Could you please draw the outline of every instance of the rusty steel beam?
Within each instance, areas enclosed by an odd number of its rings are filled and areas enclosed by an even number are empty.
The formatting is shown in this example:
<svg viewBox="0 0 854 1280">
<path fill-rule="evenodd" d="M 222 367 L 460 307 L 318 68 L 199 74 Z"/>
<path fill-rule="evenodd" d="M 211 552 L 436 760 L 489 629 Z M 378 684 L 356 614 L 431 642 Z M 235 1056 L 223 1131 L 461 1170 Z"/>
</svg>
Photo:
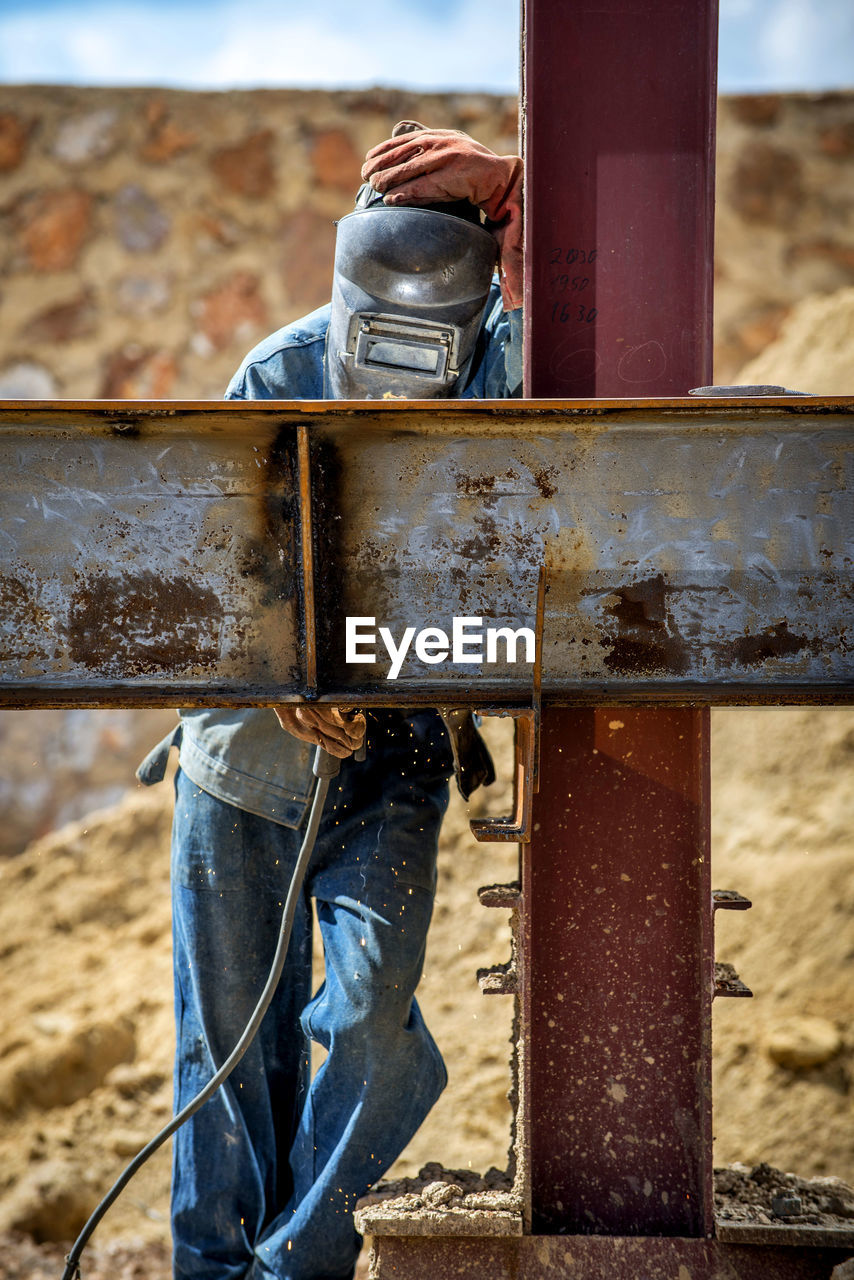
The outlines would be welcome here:
<svg viewBox="0 0 854 1280">
<path fill-rule="evenodd" d="M 0 673 L 3 705 L 175 705 L 176 696 L 256 695 L 277 685 L 307 685 L 298 577 L 301 563 L 295 426 L 280 436 L 273 416 L 264 422 L 226 407 L 119 404 L 24 403 L 0 408 L 0 601 L 3 610 Z"/>
<path fill-rule="evenodd" d="M 532 1236 L 478 1239 L 398 1236 L 389 1236 L 374 1240 L 370 1280 L 509 1280 L 542 1280 L 546 1277 L 586 1280 L 828 1280 L 834 1267 L 851 1256 L 846 1248 L 819 1248 L 804 1250 L 781 1247 L 750 1248 L 711 1240 L 565 1236 Z"/>
<path fill-rule="evenodd" d="M 544 700 L 569 703 L 850 699 L 854 669 L 850 648 L 854 399 L 541 402 L 199 404 L 7 403 L 0 408 L 0 602 L 0 701 L 4 705 L 162 705 L 214 703 L 252 705 L 317 696 L 393 705 L 480 700 L 508 705 L 530 705 L 538 679 Z M 406 626 L 451 628 L 454 616 L 476 616 L 487 626 L 535 627 L 540 575 L 545 577 L 543 640 L 536 665 L 510 662 L 426 665 L 410 653 L 396 681 L 378 639 L 376 665 L 347 665 L 344 650 L 346 616 L 372 616 L 399 637 Z"/>
</svg>

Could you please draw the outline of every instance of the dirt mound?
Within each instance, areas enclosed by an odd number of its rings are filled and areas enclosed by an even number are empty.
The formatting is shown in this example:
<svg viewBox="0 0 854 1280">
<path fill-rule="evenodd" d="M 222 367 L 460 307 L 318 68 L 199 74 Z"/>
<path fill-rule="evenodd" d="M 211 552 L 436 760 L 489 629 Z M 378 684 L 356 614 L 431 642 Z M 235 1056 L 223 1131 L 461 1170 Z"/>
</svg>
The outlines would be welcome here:
<svg viewBox="0 0 854 1280">
<path fill-rule="evenodd" d="M 133 771 L 145 752 L 177 722 L 174 710 L 131 711 L 124 708 L 94 712 L 83 708 L 62 710 L 0 711 L 0 858 L 20 853 L 29 842 L 98 809 L 118 803 L 125 796 Z"/>
<path fill-rule="evenodd" d="M 772 1225 L 775 1221 L 795 1225 L 849 1228 L 854 1220 L 854 1188 L 837 1177 L 800 1178 L 794 1174 L 784 1173 L 763 1162 L 752 1168 L 737 1162 L 727 1168 L 715 1170 L 716 1212 L 725 1220 L 743 1222 L 756 1222 L 762 1225 Z"/>
<path fill-rule="evenodd" d="M 86 1280 L 172 1280 L 171 1251 L 164 1242 L 130 1241 L 123 1242 L 116 1241 L 101 1245 L 95 1244 L 84 1255 Z M 55 1244 L 37 1244 L 27 1237 L 17 1234 L 0 1235 L 0 1280 L 59 1280 L 65 1265 L 65 1247 Z"/>
<path fill-rule="evenodd" d="M 854 395 L 854 285 L 829 294 L 810 295 L 795 305 L 783 323 L 779 336 L 758 355 L 741 369 L 734 381 L 740 384 L 774 384 L 822 395 Z"/>
<path fill-rule="evenodd" d="M 119 805 L 68 825 L 2 865 L 0 887 L 0 1111 L 0 1231 L 27 1231 L 38 1241 L 73 1238 L 124 1163 L 168 1117 L 171 1111 L 170 918 L 168 875 L 169 806 L 166 792 L 131 794 Z M 164 1191 L 168 1177 L 168 1153 L 164 1151 L 141 1173 L 106 1233 L 166 1239 Z"/>
</svg>

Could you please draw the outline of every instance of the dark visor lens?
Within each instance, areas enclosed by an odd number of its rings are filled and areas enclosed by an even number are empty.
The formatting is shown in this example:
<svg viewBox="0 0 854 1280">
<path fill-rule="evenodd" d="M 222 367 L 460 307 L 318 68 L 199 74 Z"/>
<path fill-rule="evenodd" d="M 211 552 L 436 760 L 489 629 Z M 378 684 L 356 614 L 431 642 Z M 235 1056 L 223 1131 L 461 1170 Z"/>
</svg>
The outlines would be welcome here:
<svg viewBox="0 0 854 1280">
<path fill-rule="evenodd" d="M 439 348 L 423 344 L 411 344 L 393 340 L 381 340 L 368 343 L 364 363 L 428 373 L 437 373 L 440 354 Z"/>
</svg>

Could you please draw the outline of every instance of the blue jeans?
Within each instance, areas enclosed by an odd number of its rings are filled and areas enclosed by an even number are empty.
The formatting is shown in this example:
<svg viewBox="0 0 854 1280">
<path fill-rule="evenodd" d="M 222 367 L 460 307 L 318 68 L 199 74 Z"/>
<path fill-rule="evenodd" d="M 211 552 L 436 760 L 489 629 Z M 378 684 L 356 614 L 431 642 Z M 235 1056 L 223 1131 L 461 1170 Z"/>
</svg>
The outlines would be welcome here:
<svg viewBox="0 0 854 1280">
<path fill-rule="evenodd" d="M 340 1280 L 351 1277 L 360 1244 L 351 1216 L 356 1201 L 389 1167 L 420 1125 L 447 1081 L 444 1064 L 415 1001 L 434 895 L 438 830 L 447 804 L 451 754 L 442 722 L 434 711 L 369 714 L 367 761 L 346 760 L 333 780 L 291 939 L 285 973 L 254 1043 L 226 1083 L 174 1137 L 172 1211 L 175 1276 L 181 1280 Z M 300 832 L 245 812 L 202 791 L 178 770 L 172 864 L 177 1051 L 175 1084 L 176 1110 L 188 1102 L 233 1048 L 255 1005 L 273 958 L 283 904 L 300 843 Z M 325 981 L 311 998 L 311 896 L 315 897 L 325 956 Z M 309 1037 L 326 1047 L 328 1055 L 312 1082 L 309 1075 Z"/>
</svg>

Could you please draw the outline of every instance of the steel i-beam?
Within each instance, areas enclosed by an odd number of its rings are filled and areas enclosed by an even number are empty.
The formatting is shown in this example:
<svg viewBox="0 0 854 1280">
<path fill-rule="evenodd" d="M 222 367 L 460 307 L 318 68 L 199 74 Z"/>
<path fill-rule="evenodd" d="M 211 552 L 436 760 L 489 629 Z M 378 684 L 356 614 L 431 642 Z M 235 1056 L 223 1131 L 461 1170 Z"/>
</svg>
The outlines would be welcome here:
<svg viewBox="0 0 854 1280">
<path fill-rule="evenodd" d="M 782 399 L 765 402 L 676 400 L 394 404 L 9 404 L 0 405 L 0 701 L 4 705 L 254 705 L 310 697 L 391 705 L 482 702 L 507 707 L 531 706 L 535 682 L 547 704 L 842 700 L 851 694 L 851 501 L 854 400 Z M 412 645 L 395 679 L 378 631 L 437 626 L 451 636 L 454 617 L 481 619 L 474 630 L 536 628 L 538 600 L 544 609 L 537 666 L 521 641 L 514 656 L 501 641 L 492 661 L 459 662 L 423 663 Z M 373 617 L 367 662 L 347 663 L 347 617 Z"/>
</svg>

